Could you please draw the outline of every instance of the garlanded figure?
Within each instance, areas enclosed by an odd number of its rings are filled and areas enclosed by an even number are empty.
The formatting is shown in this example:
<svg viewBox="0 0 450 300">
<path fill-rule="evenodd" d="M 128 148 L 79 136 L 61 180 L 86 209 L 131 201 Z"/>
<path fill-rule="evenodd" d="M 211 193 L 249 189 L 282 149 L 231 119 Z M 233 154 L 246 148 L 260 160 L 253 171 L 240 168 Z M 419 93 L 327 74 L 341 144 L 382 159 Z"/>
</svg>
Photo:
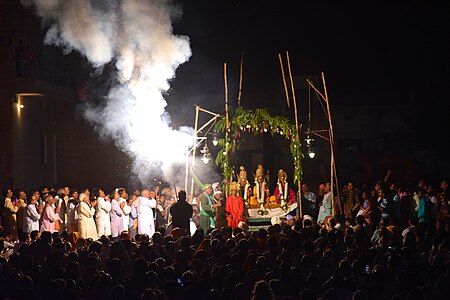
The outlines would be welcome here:
<svg viewBox="0 0 450 300">
<path fill-rule="evenodd" d="M 228 222 L 228 226 L 234 229 L 238 226 L 240 222 L 245 222 L 244 209 L 244 203 L 243 198 L 237 195 L 238 185 L 235 181 L 230 184 L 230 196 L 227 197 L 226 202 L 226 213 Z"/>
<path fill-rule="evenodd" d="M 280 207 L 284 209 L 285 210 L 287 210 L 287 206 L 292 204 L 292 203 L 296 202 L 296 197 L 295 193 L 293 189 L 289 187 L 287 180 L 287 175 L 285 171 L 281 169 L 278 172 L 278 180 L 277 185 L 274 192 L 274 196 L 276 197 L 276 202 L 280 204 Z"/>
<path fill-rule="evenodd" d="M 254 195 L 253 196 L 259 206 L 258 214 L 263 215 L 267 214 L 267 209 L 266 211 L 265 205 L 270 194 L 268 186 L 266 183 L 264 172 L 264 169 L 262 165 L 258 165 L 255 175 L 255 184 L 253 193 Z"/>
<path fill-rule="evenodd" d="M 250 184 L 247 179 L 247 172 L 244 167 L 245 166 L 240 166 L 239 179 L 239 185 L 238 190 L 237 192 L 239 196 L 243 198 L 244 204 L 247 209 L 249 205 L 249 200 L 251 195 L 251 191 Z"/>
</svg>

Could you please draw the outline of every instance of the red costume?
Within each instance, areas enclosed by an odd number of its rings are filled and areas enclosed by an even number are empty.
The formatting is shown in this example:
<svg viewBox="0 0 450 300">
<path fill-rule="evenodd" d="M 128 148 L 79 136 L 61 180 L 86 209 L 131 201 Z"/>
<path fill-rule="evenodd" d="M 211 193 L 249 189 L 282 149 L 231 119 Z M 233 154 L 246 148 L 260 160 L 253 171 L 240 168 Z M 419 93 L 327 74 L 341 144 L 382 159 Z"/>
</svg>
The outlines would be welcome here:
<svg viewBox="0 0 450 300">
<path fill-rule="evenodd" d="M 226 213 L 229 227 L 234 228 L 238 227 L 240 221 L 245 221 L 244 216 L 244 205 L 243 198 L 239 196 L 228 196 L 226 199 Z"/>
<path fill-rule="evenodd" d="M 287 204 L 289 205 L 296 202 L 296 195 L 293 189 L 288 186 L 287 197 L 285 197 Z M 279 189 L 279 185 L 277 184 L 274 194 L 276 197 L 277 204 L 281 202 L 281 194 L 284 194 L 285 188 L 285 183 L 280 182 L 282 183 L 280 183 L 282 190 L 281 192 Z"/>
</svg>

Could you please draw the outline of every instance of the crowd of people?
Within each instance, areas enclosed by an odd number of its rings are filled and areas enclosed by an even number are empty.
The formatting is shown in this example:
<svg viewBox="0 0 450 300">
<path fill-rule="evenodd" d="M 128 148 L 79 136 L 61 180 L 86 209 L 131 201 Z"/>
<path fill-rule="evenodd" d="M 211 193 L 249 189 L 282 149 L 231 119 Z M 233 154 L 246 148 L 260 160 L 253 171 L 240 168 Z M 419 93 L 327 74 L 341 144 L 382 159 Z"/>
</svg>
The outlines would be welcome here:
<svg viewBox="0 0 450 300">
<path fill-rule="evenodd" d="M 450 270 L 449 201 L 448 183 L 443 180 L 436 189 L 422 181 L 411 187 L 398 186 L 386 179 L 369 186 L 356 186 L 348 182 L 332 202 L 330 183 L 320 184 L 318 191 L 311 191 L 307 184 L 303 184 L 298 200 L 301 205 L 302 217 L 299 209 L 263 228 L 251 230 L 245 225 L 247 196 L 238 183 L 233 183 L 228 197 L 215 186 L 203 185 L 194 199 L 186 201 L 186 192 L 180 191 L 176 196 L 170 187 L 133 190 L 129 196 L 125 188 L 118 188 L 107 195 L 103 189 L 43 188 L 28 194 L 23 190 L 3 189 L 0 237 L 0 299 L 291 299 L 445 299 L 449 299 Z M 278 184 L 279 193 L 287 196 L 291 194 L 286 186 Z M 260 181 L 261 190 L 252 194 L 264 198 L 264 182 Z"/>
</svg>

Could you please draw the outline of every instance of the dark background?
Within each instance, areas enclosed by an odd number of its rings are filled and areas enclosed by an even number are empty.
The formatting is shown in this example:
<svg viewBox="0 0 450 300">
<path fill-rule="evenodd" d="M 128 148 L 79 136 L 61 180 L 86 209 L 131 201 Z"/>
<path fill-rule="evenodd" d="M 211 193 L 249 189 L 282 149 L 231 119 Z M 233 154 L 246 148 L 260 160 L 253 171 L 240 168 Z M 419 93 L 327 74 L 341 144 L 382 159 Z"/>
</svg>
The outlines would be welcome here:
<svg viewBox="0 0 450 300">
<path fill-rule="evenodd" d="M 434 183 L 447 177 L 450 164 L 448 155 L 449 107 L 448 84 L 450 80 L 450 1 L 277 1 L 194 0 L 174 2 L 183 8 L 183 16 L 174 22 L 174 33 L 189 36 L 193 53 L 190 61 L 180 66 L 166 96 L 173 126 L 194 125 L 195 105 L 224 115 L 224 93 L 223 64 L 227 62 L 230 106 L 237 107 L 240 58 L 244 52 L 244 68 L 242 106 L 248 108 L 266 107 L 273 113 L 292 118 L 292 111 L 287 110 L 277 54 L 289 51 L 296 90 L 300 121 L 307 128 L 308 90 L 304 78 L 311 77 L 320 88 L 320 72 L 325 74 L 335 128 L 338 173 L 341 181 L 372 182 L 383 177 L 387 168 L 393 168 L 398 181 L 412 183 L 421 178 Z M 42 45 L 46 28 L 32 11 L 21 6 L 18 0 L 0 1 L 0 55 L 1 59 L 0 86 L 0 132 L 3 144 L 0 150 L 1 165 L 0 182 L 2 186 L 34 186 L 43 184 L 81 186 L 96 184 L 112 188 L 124 184 L 130 177 L 127 159 L 109 142 L 100 141 L 93 129 L 77 116 L 76 111 L 84 101 L 100 101 L 113 79 L 113 64 L 105 68 L 102 76 L 92 77 L 94 70 L 77 52 L 64 56 L 60 48 Z M 289 155 L 281 141 L 265 136 L 258 139 L 249 138 L 235 163 L 245 164 L 250 175 L 256 167 L 259 158 L 274 177 L 278 168 L 286 168 L 291 177 L 292 166 Z M 328 179 L 329 152 L 327 144 L 317 141 L 317 159 L 304 159 L 304 180 L 315 185 Z M 35 54 L 25 69 L 18 73 L 17 48 L 25 40 Z M 313 99 L 311 126 L 315 129 L 326 128 L 327 124 L 317 100 Z M 22 98 L 26 106 L 20 118 L 16 114 L 14 101 L 16 94 L 43 93 L 45 100 L 35 96 Z M 39 166 L 42 170 L 30 177 L 29 164 Z M 159 146 L 171 145 L 169 141 L 154 141 Z M 37 156 L 25 164 L 22 158 Z M 42 162 L 43 152 L 50 157 Z"/>
<path fill-rule="evenodd" d="M 194 55 L 190 61 L 179 68 L 168 97 L 168 109 L 176 123 L 193 121 L 193 103 L 224 113 L 223 63 L 227 62 L 230 99 L 231 105 L 236 106 L 238 87 L 240 55 L 244 51 L 244 74 L 242 104 L 245 108 L 269 107 L 278 113 L 286 111 L 277 54 L 289 51 L 294 75 L 296 79 L 297 97 L 300 119 L 305 128 L 307 124 L 308 97 L 304 78 L 310 76 L 317 79 L 321 71 L 325 73 L 332 108 L 354 106 L 357 114 L 360 107 L 381 118 L 391 113 L 404 121 L 407 127 L 406 132 L 386 133 L 381 129 L 365 140 L 373 139 L 375 146 L 363 146 L 364 152 L 361 157 L 355 156 L 356 162 L 348 162 L 358 165 L 366 164 L 368 160 L 381 162 L 371 167 L 370 180 L 383 178 L 387 168 L 403 168 L 396 171 L 398 181 L 411 182 L 421 177 L 436 182 L 448 175 L 448 168 L 447 134 L 449 130 L 449 99 L 446 89 L 450 80 L 449 72 L 450 34 L 450 4 L 445 1 L 220 1 L 183 1 L 184 17 L 175 24 L 175 33 L 189 35 Z M 342 156 L 352 156 L 344 152 L 337 157 L 338 169 L 344 180 L 364 181 L 370 178 L 351 178 L 354 173 L 346 173 L 347 163 L 342 163 Z M 320 107 L 313 103 L 313 121 L 315 128 L 325 128 L 326 122 L 320 115 Z M 305 160 L 305 178 L 318 170 L 310 161 Z M 341 124 L 335 133 L 337 140 L 347 128 Z M 186 103 L 186 114 L 177 114 L 179 108 L 178 103 Z M 430 161 L 429 165 L 424 164 L 424 157 Z M 274 148 L 266 142 L 267 148 Z M 315 176 L 314 181 L 321 180 Z"/>
</svg>

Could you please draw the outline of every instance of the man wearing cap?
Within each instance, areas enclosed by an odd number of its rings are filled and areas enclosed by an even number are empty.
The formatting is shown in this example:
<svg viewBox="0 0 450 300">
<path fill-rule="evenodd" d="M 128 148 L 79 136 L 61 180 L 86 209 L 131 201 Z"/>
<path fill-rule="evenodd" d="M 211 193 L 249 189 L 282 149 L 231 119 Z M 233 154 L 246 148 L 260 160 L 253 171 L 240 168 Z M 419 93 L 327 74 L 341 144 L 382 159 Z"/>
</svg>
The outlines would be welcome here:
<svg viewBox="0 0 450 300">
<path fill-rule="evenodd" d="M 202 194 L 199 195 L 199 202 L 201 206 L 200 217 L 200 227 L 204 230 L 205 234 L 212 228 L 215 228 L 214 219 L 216 205 L 213 202 L 212 197 L 213 190 L 210 184 L 206 184 L 202 186 Z"/>
<path fill-rule="evenodd" d="M 293 189 L 288 185 L 286 172 L 284 170 L 280 169 L 278 172 L 278 180 L 277 185 L 275 189 L 274 194 L 276 196 L 277 202 L 281 204 L 281 206 L 288 205 L 292 204 L 292 203 L 296 202 L 296 195 Z"/>
<path fill-rule="evenodd" d="M 232 182 L 230 186 L 230 196 L 227 197 L 226 202 L 226 210 L 228 222 L 228 226 L 234 229 L 234 228 L 238 227 L 240 221 L 245 221 L 244 212 L 244 206 L 243 197 L 237 196 L 238 186 L 237 182 Z"/>
</svg>

